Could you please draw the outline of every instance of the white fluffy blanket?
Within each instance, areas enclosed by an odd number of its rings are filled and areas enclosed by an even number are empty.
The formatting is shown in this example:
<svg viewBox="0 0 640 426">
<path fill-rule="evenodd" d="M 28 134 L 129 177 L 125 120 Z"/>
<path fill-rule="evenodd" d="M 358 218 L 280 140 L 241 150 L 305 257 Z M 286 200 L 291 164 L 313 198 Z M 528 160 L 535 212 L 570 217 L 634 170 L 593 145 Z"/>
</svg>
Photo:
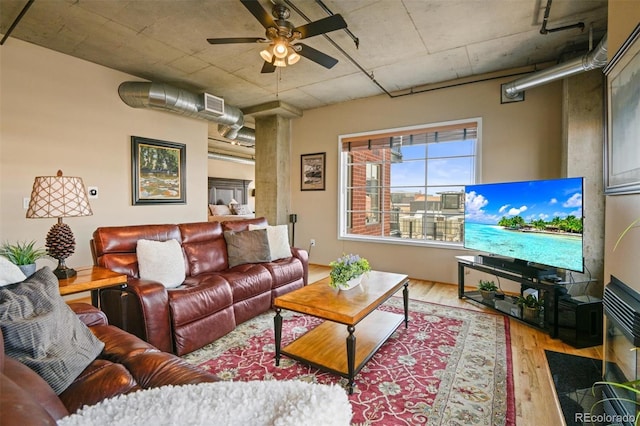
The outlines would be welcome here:
<svg viewBox="0 0 640 426">
<path fill-rule="evenodd" d="M 252 382 L 221 382 L 179 386 L 168 386 L 140 391 L 105 400 L 96 405 L 84 407 L 76 413 L 58 420 L 58 425 L 68 426 L 75 425 L 128 425 L 217 425 L 286 426 L 349 425 L 353 414 L 345 390 L 338 386 L 306 383 L 299 381 L 254 381 Z"/>
</svg>

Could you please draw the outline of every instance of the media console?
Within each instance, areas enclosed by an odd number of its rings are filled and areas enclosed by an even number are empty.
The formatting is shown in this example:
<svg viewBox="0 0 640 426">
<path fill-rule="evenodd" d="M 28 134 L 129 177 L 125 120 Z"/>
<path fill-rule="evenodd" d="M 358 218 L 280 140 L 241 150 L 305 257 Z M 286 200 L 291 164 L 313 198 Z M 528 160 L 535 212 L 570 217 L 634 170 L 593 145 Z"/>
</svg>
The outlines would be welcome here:
<svg viewBox="0 0 640 426">
<path fill-rule="evenodd" d="M 556 280 L 555 273 L 544 269 L 545 274 L 534 273 L 530 270 L 512 270 L 508 267 L 514 263 L 501 265 L 499 262 L 489 261 L 489 264 L 485 263 L 487 257 L 479 256 L 456 256 L 458 264 L 458 298 L 466 298 L 500 311 L 512 317 L 522 320 L 531 325 L 546 331 L 555 339 L 559 334 L 558 320 L 559 304 L 559 297 L 566 292 L 564 285 Z M 478 290 L 465 290 L 465 268 L 476 270 L 519 283 L 521 295 L 528 291 L 538 291 L 539 296 L 544 300 L 544 306 L 538 319 L 523 319 L 516 302 L 517 296 L 505 295 L 503 299 L 484 300 Z M 504 270 L 501 266 L 505 266 Z"/>
</svg>

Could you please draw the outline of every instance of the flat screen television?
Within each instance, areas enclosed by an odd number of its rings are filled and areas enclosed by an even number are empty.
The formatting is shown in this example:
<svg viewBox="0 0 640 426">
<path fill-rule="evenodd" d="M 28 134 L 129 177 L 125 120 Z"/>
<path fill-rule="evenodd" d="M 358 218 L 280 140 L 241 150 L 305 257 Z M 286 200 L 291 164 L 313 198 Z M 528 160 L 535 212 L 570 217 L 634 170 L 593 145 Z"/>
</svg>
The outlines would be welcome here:
<svg viewBox="0 0 640 426">
<path fill-rule="evenodd" d="M 583 177 L 573 178 L 469 185 L 465 187 L 464 244 L 465 248 L 511 259 L 520 264 L 536 264 L 573 271 L 583 272 L 583 200 Z"/>
</svg>

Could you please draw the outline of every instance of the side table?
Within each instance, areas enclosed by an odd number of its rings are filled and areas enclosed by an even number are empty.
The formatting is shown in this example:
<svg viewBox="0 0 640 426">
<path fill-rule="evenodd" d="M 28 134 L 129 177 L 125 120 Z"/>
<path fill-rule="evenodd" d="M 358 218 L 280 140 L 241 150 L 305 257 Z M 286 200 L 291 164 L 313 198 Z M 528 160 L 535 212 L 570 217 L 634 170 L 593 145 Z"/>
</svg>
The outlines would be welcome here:
<svg viewBox="0 0 640 426">
<path fill-rule="evenodd" d="M 59 290 L 61 295 L 66 295 L 79 293 L 87 291 L 91 291 L 92 306 L 99 307 L 99 289 L 117 286 L 126 287 L 127 283 L 127 276 L 123 274 L 117 273 L 105 268 L 97 266 L 89 266 L 85 267 L 75 268 L 78 274 L 73 277 L 59 280 Z"/>
</svg>

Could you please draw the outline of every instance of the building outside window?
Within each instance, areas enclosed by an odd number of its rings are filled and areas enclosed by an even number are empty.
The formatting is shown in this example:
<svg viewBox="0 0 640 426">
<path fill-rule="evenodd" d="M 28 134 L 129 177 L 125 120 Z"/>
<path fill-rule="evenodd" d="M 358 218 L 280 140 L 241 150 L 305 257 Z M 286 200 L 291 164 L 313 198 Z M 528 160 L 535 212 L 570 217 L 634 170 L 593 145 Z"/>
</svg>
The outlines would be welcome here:
<svg viewBox="0 0 640 426">
<path fill-rule="evenodd" d="M 343 189 L 340 193 L 340 239 L 370 239 L 400 243 L 423 244 L 443 243 L 461 246 L 463 240 L 464 186 L 477 183 L 479 171 L 479 155 L 481 118 L 349 135 L 340 136 L 340 181 Z"/>
</svg>

